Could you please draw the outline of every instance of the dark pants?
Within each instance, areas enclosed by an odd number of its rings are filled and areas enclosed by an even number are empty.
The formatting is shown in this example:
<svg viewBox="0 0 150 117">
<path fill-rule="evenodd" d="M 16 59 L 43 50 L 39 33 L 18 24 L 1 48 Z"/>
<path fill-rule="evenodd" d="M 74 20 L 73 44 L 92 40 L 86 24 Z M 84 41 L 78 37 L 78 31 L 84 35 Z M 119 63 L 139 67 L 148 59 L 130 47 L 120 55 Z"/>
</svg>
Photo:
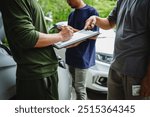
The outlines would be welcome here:
<svg viewBox="0 0 150 117">
<path fill-rule="evenodd" d="M 108 82 L 108 97 L 107 95 L 108 100 L 138 100 L 143 98 L 141 97 L 140 97 L 138 93 L 139 93 L 140 89 L 141 88 L 137 88 L 141 86 L 140 85 L 142 78 L 139 78 L 127 76 L 122 74 L 118 71 L 114 71 L 114 70 L 110 68 Z"/>
<path fill-rule="evenodd" d="M 58 74 L 56 73 L 48 77 L 40 79 L 32 80 L 23 80 L 17 79 L 16 82 L 16 95 L 18 100 L 57 100 L 59 99 L 58 94 Z"/>
</svg>

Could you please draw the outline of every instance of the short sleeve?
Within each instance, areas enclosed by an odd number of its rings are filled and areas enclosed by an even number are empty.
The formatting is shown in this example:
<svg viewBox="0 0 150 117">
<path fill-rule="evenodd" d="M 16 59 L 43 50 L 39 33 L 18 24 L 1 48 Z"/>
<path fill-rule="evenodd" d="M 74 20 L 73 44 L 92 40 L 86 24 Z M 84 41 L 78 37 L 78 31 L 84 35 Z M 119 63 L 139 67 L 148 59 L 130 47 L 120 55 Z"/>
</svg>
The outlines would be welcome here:
<svg viewBox="0 0 150 117">
<path fill-rule="evenodd" d="M 115 7 L 114 8 L 110 13 L 108 17 L 108 20 L 111 22 L 115 22 L 116 23 L 119 9 L 121 4 L 122 0 L 118 0 Z"/>
</svg>

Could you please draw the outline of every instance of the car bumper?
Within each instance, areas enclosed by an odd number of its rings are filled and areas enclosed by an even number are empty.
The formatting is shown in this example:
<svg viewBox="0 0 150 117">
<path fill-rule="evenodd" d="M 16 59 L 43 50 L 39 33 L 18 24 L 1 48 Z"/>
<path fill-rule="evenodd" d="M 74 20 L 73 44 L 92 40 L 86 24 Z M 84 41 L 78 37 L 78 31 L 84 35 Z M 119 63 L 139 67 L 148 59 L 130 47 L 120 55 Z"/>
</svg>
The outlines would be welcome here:
<svg viewBox="0 0 150 117">
<path fill-rule="evenodd" d="M 86 87 L 89 89 L 100 92 L 107 92 L 108 90 L 107 85 L 108 75 L 110 64 L 105 63 L 97 61 L 96 60 L 96 65 L 90 68 L 89 71 L 86 84 Z"/>
</svg>

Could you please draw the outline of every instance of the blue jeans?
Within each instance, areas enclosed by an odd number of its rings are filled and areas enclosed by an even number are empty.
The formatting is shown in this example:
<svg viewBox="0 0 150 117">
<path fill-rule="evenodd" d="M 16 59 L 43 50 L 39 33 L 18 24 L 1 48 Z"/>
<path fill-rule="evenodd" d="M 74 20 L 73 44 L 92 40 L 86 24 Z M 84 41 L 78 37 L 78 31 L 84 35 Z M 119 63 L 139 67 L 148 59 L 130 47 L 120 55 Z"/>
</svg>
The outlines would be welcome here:
<svg viewBox="0 0 150 117">
<path fill-rule="evenodd" d="M 88 71 L 88 69 L 84 69 L 76 68 L 69 66 L 69 71 L 71 75 L 72 79 L 72 86 L 74 87 L 76 94 L 76 99 L 79 100 L 86 100 L 87 99 L 86 86 L 86 79 Z"/>
</svg>

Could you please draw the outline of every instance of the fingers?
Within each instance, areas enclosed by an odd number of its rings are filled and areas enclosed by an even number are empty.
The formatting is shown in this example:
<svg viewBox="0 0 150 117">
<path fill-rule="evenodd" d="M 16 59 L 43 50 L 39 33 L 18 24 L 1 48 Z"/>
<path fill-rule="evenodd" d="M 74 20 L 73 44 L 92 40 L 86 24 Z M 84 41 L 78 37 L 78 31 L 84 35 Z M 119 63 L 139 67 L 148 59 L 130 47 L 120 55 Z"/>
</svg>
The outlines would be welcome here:
<svg viewBox="0 0 150 117">
<path fill-rule="evenodd" d="M 87 19 L 84 29 L 88 29 L 91 23 L 90 19 L 89 22 Z"/>
<path fill-rule="evenodd" d="M 73 30 L 67 26 L 62 26 L 61 28 L 61 32 L 60 33 L 62 37 L 62 40 L 60 41 L 66 41 L 70 39 L 73 35 Z"/>
<path fill-rule="evenodd" d="M 94 36 L 88 39 L 95 40 L 97 39 L 97 36 Z"/>
<path fill-rule="evenodd" d="M 68 25 L 69 28 L 74 32 L 78 32 L 79 30 L 72 27 Z"/>
<path fill-rule="evenodd" d="M 93 20 L 87 20 L 84 28 L 84 29 L 88 30 L 86 29 L 92 29 L 92 28 L 94 24 L 92 21 Z"/>
<path fill-rule="evenodd" d="M 65 48 L 72 48 L 77 46 L 84 41 L 79 41 L 81 42 L 78 42 L 74 44 L 68 46 Z"/>
<path fill-rule="evenodd" d="M 89 30 L 93 28 L 94 28 L 94 27 L 96 23 L 96 21 L 95 16 L 92 16 L 88 19 L 87 19 L 84 29 Z"/>
<path fill-rule="evenodd" d="M 91 29 L 93 29 L 95 25 L 96 24 L 92 22 L 89 26 L 88 28 Z"/>
<path fill-rule="evenodd" d="M 67 32 L 72 35 L 73 35 L 73 31 L 74 33 L 73 29 L 68 26 L 63 26 L 61 27 L 62 31 Z"/>
</svg>

